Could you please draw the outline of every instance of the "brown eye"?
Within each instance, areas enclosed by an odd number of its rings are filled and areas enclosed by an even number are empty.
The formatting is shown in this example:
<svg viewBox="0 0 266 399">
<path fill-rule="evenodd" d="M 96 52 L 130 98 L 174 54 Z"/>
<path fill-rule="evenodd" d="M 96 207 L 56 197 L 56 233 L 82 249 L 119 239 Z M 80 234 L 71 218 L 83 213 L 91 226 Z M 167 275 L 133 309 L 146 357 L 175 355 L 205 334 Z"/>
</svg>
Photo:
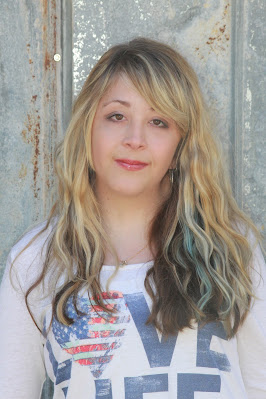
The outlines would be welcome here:
<svg viewBox="0 0 266 399">
<path fill-rule="evenodd" d="M 123 119 L 123 115 L 121 114 L 114 114 L 113 117 L 115 120 L 121 121 Z"/>
<path fill-rule="evenodd" d="M 118 121 L 122 121 L 124 118 L 123 114 L 115 113 L 113 114 L 112 114 L 108 116 L 107 115 L 107 119 L 115 122 Z"/>
<path fill-rule="evenodd" d="M 151 121 L 153 125 L 164 128 L 168 127 L 166 123 L 159 119 L 154 119 Z"/>
</svg>

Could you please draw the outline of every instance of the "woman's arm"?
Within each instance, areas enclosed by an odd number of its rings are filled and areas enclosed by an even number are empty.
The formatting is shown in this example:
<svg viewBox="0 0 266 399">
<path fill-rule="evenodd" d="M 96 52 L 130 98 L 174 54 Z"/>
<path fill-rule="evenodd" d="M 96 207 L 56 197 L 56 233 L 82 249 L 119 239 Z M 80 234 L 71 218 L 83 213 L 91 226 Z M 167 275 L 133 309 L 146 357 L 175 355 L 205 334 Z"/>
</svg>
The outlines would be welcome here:
<svg viewBox="0 0 266 399">
<path fill-rule="evenodd" d="M 254 269 L 252 273 L 252 277 L 254 282 L 255 292 L 258 299 L 255 299 L 250 312 L 237 334 L 238 350 L 240 362 L 240 366 L 244 382 L 248 395 L 248 399 L 266 399 L 266 268 L 262 252 L 258 246 L 254 252 L 253 262 L 252 266 Z"/>
<path fill-rule="evenodd" d="M 45 369 L 43 361 L 43 343 L 42 336 L 32 320 L 26 307 L 24 295 L 20 288 L 16 289 L 11 285 L 9 273 L 11 262 L 11 256 L 10 254 L 0 290 L 0 384 L 1 398 L 12 399 L 39 399 L 41 394 L 42 386 L 45 379 Z M 20 283 L 23 289 L 23 283 L 21 280 Z"/>
</svg>

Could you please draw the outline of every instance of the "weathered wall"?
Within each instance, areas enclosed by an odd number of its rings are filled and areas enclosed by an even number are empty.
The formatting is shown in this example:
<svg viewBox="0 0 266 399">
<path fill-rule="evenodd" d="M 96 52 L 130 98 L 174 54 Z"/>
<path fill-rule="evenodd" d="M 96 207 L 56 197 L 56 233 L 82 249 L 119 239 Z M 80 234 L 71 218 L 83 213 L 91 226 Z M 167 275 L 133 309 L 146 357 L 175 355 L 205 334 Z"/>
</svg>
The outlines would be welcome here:
<svg viewBox="0 0 266 399">
<path fill-rule="evenodd" d="M 60 70 L 53 58 L 55 53 L 60 51 L 60 3 L 55 1 L 47 2 L 16 0 L 11 2 L 1 1 L 0 25 L 1 33 L 0 39 L 1 91 L 0 100 L 1 118 L 0 122 L 1 130 L 1 157 L 0 161 L 1 171 L 0 194 L 1 208 L 0 252 L 2 269 L 8 251 L 14 242 L 28 226 L 46 217 L 51 204 L 52 188 L 54 182 L 53 171 L 53 153 L 56 142 L 61 133 L 60 78 Z"/>
<path fill-rule="evenodd" d="M 140 35 L 162 40 L 176 47 L 191 62 L 199 76 L 201 86 L 211 110 L 215 125 L 215 133 L 222 143 L 228 159 L 227 166 L 231 174 L 234 192 L 239 205 L 250 214 L 261 231 L 265 227 L 265 145 L 265 80 L 266 4 L 264 0 L 164 0 L 108 0 L 54 0 L 50 1 L 16 0 L 9 2 L 1 0 L 0 26 L 0 59 L 1 159 L 1 188 L 0 275 L 8 252 L 14 242 L 28 226 L 46 217 L 52 201 L 53 171 L 53 150 L 67 124 L 72 100 L 72 78 L 74 96 L 78 93 L 87 75 L 102 53 L 111 45 Z M 61 54 L 61 60 L 57 64 L 53 58 L 55 53 Z M 42 397 L 49 398 L 48 387 Z M 72 64 L 72 39 L 73 43 L 73 69 Z"/>
<path fill-rule="evenodd" d="M 266 35 L 266 2 L 262 0 L 243 1 L 239 0 L 233 3 L 234 22 L 232 26 L 234 32 L 232 44 L 232 69 L 231 73 L 232 87 L 231 93 L 232 101 L 232 137 L 234 144 L 234 164 L 235 176 L 233 181 L 236 198 L 240 207 L 250 215 L 261 231 L 265 230 L 266 212 L 266 175 L 265 171 L 266 149 L 266 125 L 265 121 L 266 97 L 266 49 L 265 45 Z"/>
</svg>

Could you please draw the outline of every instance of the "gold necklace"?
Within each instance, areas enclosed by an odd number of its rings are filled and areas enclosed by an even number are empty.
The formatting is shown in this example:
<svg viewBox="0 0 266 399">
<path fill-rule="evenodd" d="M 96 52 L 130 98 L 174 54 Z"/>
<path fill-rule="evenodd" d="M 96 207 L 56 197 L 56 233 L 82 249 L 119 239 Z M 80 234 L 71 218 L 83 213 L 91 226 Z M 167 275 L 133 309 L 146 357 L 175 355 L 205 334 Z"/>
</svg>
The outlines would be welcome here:
<svg viewBox="0 0 266 399">
<path fill-rule="evenodd" d="M 124 260 L 120 260 L 120 266 L 124 266 L 129 264 L 127 263 L 139 254 L 145 249 L 146 249 L 148 245 L 147 243 L 144 247 L 132 256 L 129 258 Z"/>
</svg>

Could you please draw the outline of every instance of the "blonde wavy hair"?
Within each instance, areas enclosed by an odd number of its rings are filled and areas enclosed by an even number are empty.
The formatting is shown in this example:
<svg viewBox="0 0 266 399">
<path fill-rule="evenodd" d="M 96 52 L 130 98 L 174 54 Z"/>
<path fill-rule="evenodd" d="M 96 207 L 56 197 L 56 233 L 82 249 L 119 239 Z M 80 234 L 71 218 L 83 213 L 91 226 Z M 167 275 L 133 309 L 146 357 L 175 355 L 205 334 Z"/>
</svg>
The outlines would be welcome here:
<svg viewBox="0 0 266 399">
<path fill-rule="evenodd" d="M 223 322 L 228 338 L 233 336 L 245 318 L 249 309 L 253 292 L 249 269 L 252 257 L 252 247 L 246 235 L 251 231 L 259 243 L 262 237 L 253 223 L 238 207 L 232 195 L 229 178 L 224 169 L 224 160 L 211 132 L 207 109 L 204 103 L 195 72 L 183 57 L 172 48 L 159 42 L 143 38 L 137 38 L 127 43 L 116 45 L 107 51 L 92 70 L 74 104 L 72 118 L 63 141 L 58 148 L 56 155 L 56 170 L 58 178 L 58 200 L 52 210 L 45 229 L 40 234 L 55 220 L 41 275 L 26 293 L 26 303 L 30 294 L 52 270 L 53 276 L 49 294 L 56 292 L 53 299 L 53 314 L 61 323 L 70 324 L 74 321 L 67 315 L 66 306 L 68 301 L 73 300 L 78 314 L 83 314 L 77 307 L 77 294 L 85 287 L 97 303 L 110 314 L 115 311 L 107 308 L 101 293 L 100 274 L 104 259 L 104 250 L 111 245 L 104 229 L 94 187 L 95 175 L 91 151 L 91 134 L 94 117 L 100 100 L 118 76 L 125 75 L 133 84 L 136 89 L 152 107 L 163 116 L 173 119 L 180 129 L 182 138 L 176 151 L 176 167 L 173 172 L 173 181 L 171 193 L 154 218 L 150 231 L 150 243 L 156 248 L 153 267 L 148 271 L 145 281 L 145 286 L 153 304 L 147 323 L 153 323 L 164 335 L 172 334 L 192 326 L 192 320 L 205 323 L 214 320 Z M 58 280 L 63 274 L 65 278 L 63 286 L 57 287 Z M 117 262 L 116 273 L 118 269 L 118 259 L 113 249 Z"/>
</svg>

